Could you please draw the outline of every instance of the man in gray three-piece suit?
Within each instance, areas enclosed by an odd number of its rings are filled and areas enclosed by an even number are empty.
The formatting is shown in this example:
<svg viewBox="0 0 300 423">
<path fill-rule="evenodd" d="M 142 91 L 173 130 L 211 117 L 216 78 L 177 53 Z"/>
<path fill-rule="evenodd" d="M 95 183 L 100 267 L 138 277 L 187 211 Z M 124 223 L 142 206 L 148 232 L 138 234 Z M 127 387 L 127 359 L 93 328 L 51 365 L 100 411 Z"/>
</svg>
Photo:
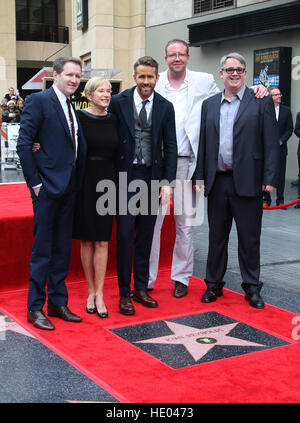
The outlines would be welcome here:
<svg viewBox="0 0 300 423">
<path fill-rule="evenodd" d="M 176 178 L 177 156 L 177 150 L 174 108 L 170 102 L 154 91 L 155 85 L 159 78 L 158 69 L 158 64 L 152 57 L 144 56 L 135 63 L 133 76 L 136 86 L 112 97 L 109 110 L 117 116 L 119 125 L 120 146 L 117 159 L 118 171 L 127 176 L 127 184 L 122 190 L 119 186 L 119 202 L 121 203 L 120 197 L 127 195 L 125 208 L 128 209 L 124 214 L 119 208 L 117 215 L 117 268 L 120 298 L 119 305 L 120 314 L 129 315 L 135 314 L 135 309 L 131 301 L 131 294 L 130 287 L 132 268 L 134 275 L 134 289 L 132 295 L 132 299 L 146 307 L 155 308 L 159 305 L 147 292 L 149 273 L 149 258 L 158 205 L 155 210 L 149 210 L 153 197 L 160 198 L 162 204 L 169 202 L 172 196 L 172 183 Z M 136 210 L 129 207 L 136 193 L 129 186 L 138 181 L 142 181 L 145 188 L 140 191 L 144 198 L 148 211 Z M 160 191 L 152 192 L 152 185 L 154 181 L 163 183 Z"/>
<path fill-rule="evenodd" d="M 238 254 L 240 269 L 243 281 L 242 286 L 246 294 L 245 299 L 250 301 L 251 307 L 264 308 L 264 302 L 260 294 L 262 285 L 259 281 L 260 269 L 260 241 L 262 217 L 262 191 L 271 192 L 277 184 L 279 167 L 279 135 L 272 98 L 257 99 L 245 85 L 246 67 L 245 59 L 237 53 L 230 53 L 222 58 L 220 74 L 224 84 L 224 92 L 211 97 L 203 102 L 201 118 L 201 128 L 197 164 L 193 179 L 195 190 L 199 191 L 204 188 L 208 201 L 209 245 L 205 280 L 207 289 L 201 300 L 206 303 L 214 301 L 223 294 L 223 279 L 227 266 L 228 243 L 233 218 L 236 222 L 238 237 Z M 204 186 L 199 182 L 204 180 Z"/>
</svg>

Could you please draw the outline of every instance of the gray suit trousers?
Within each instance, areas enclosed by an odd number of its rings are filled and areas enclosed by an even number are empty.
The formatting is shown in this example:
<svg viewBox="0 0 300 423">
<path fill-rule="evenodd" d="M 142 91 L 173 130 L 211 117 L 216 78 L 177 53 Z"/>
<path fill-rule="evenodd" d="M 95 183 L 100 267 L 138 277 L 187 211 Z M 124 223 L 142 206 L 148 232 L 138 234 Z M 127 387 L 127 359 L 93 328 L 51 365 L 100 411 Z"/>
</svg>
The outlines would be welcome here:
<svg viewBox="0 0 300 423">
<path fill-rule="evenodd" d="M 189 284 L 189 279 L 192 275 L 193 271 L 193 256 L 194 252 L 193 245 L 193 226 L 189 224 L 191 218 L 190 201 L 194 194 L 191 183 L 188 187 L 186 183 L 190 160 L 189 158 L 179 158 L 177 166 L 176 183 L 173 200 L 174 204 L 174 216 L 176 227 L 176 237 L 173 252 L 171 274 L 171 279 L 174 284 L 177 281 L 187 285 Z M 164 207 L 160 207 L 156 221 L 153 238 L 150 259 L 148 288 L 153 288 L 157 277 L 159 263 L 161 231 L 165 215 L 169 211 Z M 190 190 L 187 195 L 183 194 L 184 187 Z M 188 199 L 188 204 L 185 205 L 185 199 Z"/>
</svg>

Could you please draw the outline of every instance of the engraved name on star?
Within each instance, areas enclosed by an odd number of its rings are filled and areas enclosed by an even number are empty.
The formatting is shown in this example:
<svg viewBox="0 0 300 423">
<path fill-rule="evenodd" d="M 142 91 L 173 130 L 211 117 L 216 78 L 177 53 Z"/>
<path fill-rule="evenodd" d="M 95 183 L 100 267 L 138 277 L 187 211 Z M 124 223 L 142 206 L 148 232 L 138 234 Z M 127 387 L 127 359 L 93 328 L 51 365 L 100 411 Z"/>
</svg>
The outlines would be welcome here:
<svg viewBox="0 0 300 423">
<path fill-rule="evenodd" d="M 239 322 L 235 323 L 200 329 L 172 322 L 164 321 L 173 333 L 173 334 L 165 336 L 139 341 L 135 341 L 135 343 L 154 344 L 182 344 L 194 359 L 196 361 L 197 361 L 204 357 L 215 345 L 266 347 L 264 345 L 249 341 L 240 339 L 227 335 L 232 330 L 237 326 Z"/>
</svg>

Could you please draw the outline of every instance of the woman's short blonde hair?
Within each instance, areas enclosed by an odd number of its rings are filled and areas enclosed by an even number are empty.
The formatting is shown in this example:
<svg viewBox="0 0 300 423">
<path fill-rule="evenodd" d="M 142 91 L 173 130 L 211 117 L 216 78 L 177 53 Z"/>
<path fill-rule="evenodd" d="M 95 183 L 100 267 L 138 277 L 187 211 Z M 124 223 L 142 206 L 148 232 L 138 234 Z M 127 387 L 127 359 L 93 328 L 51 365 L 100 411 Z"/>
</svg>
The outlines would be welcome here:
<svg viewBox="0 0 300 423">
<path fill-rule="evenodd" d="M 84 90 L 84 94 L 86 97 L 86 92 L 88 92 L 91 96 L 97 88 L 102 85 L 106 83 L 112 88 L 111 84 L 109 80 L 102 77 L 92 77 L 86 84 Z"/>
</svg>

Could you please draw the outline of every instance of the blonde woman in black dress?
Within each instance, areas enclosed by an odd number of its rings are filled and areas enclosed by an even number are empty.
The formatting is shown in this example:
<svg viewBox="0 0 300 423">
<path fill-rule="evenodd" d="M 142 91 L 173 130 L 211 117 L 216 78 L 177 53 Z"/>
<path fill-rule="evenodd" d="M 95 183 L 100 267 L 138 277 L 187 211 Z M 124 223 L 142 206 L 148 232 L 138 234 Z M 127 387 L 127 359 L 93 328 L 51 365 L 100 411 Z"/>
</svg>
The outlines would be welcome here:
<svg viewBox="0 0 300 423">
<path fill-rule="evenodd" d="M 108 80 L 98 77 L 94 77 L 88 81 L 85 87 L 85 94 L 89 102 L 89 108 L 77 111 L 87 143 L 87 161 L 84 181 L 78 197 L 74 223 L 73 238 L 81 239 L 81 259 L 88 286 L 88 295 L 86 309 L 87 313 L 97 313 L 100 318 L 109 317 L 104 301 L 103 292 L 108 256 L 108 243 L 111 237 L 114 214 L 101 215 L 97 212 L 96 205 L 97 201 L 102 194 L 96 191 L 96 187 L 99 181 L 104 180 L 115 181 L 115 158 L 119 143 L 117 131 L 117 118 L 106 111 L 111 99 L 111 85 Z"/>
</svg>

